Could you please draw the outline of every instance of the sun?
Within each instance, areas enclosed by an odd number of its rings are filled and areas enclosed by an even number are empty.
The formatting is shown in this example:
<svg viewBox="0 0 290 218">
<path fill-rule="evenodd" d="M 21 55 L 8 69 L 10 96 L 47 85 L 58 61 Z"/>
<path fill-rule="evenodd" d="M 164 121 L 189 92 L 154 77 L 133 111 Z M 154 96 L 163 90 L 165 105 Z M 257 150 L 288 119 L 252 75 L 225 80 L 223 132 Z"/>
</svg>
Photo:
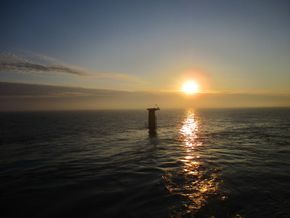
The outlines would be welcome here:
<svg viewBox="0 0 290 218">
<path fill-rule="evenodd" d="M 182 86 L 182 92 L 183 92 L 188 95 L 192 95 L 198 93 L 200 88 L 199 87 L 198 83 L 196 81 L 190 80 L 185 82 L 184 82 Z"/>
</svg>

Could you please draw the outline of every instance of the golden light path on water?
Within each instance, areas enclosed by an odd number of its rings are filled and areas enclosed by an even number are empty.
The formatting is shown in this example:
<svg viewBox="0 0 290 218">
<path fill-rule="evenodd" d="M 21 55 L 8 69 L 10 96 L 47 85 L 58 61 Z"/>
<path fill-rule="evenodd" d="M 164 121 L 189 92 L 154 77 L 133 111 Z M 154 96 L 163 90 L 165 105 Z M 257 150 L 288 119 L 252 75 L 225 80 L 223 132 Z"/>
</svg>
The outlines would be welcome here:
<svg viewBox="0 0 290 218">
<path fill-rule="evenodd" d="M 164 178 L 166 187 L 172 194 L 181 196 L 183 204 L 180 208 L 172 208 L 172 217 L 178 217 L 185 214 L 194 214 L 205 205 L 208 198 L 216 194 L 218 190 L 218 172 L 214 169 L 208 169 L 204 164 L 199 154 L 199 150 L 204 146 L 199 136 L 199 124 L 195 114 L 192 110 L 188 110 L 179 130 L 179 140 L 181 143 L 182 154 L 185 154 L 179 160 L 181 164 L 181 167 L 167 174 Z"/>
</svg>

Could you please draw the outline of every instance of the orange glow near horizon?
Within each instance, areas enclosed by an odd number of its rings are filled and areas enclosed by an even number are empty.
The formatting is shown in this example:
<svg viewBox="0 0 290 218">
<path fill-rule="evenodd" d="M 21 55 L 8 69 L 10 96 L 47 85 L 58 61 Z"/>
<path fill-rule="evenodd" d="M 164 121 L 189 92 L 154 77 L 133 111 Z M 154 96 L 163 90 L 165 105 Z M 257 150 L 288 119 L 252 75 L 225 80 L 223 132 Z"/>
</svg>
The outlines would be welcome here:
<svg viewBox="0 0 290 218">
<path fill-rule="evenodd" d="M 183 92 L 188 95 L 192 95 L 198 93 L 200 91 L 200 87 L 198 83 L 196 81 L 192 80 L 187 80 L 189 81 L 184 82 L 182 86 L 182 90 L 181 88 L 182 92 Z"/>
</svg>

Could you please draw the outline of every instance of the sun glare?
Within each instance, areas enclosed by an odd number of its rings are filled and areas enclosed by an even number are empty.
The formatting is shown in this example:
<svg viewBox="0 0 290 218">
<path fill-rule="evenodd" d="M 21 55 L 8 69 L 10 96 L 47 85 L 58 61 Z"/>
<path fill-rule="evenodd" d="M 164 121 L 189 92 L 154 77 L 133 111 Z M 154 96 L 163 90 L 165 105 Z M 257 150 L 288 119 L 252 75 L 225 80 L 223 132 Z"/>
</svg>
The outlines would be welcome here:
<svg viewBox="0 0 290 218">
<path fill-rule="evenodd" d="M 199 92 L 199 86 L 197 82 L 193 81 L 186 81 L 182 86 L 182 91 L 186 94 L 191 95 L 195 94 Z"/>
</svg>

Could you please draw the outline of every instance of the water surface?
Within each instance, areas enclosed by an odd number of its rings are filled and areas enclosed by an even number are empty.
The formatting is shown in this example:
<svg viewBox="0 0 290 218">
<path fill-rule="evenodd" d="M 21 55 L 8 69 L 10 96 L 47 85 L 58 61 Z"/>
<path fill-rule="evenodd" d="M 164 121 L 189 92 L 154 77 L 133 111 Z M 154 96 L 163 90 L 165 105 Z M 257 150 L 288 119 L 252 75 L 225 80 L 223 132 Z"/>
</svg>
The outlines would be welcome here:
<svg viewBox="0 0 290 218">
<path fill-rule="evenodd" d="M 149 136 L 146 129 L 147 111 L 104 111 L 0 113 L 0 217 L 251 217 L 290 217 L 290 109 L 234 109 L 232 110 L 162 110 L 157 112 L 159 129 L 157 136 Z"/>
</svg>

